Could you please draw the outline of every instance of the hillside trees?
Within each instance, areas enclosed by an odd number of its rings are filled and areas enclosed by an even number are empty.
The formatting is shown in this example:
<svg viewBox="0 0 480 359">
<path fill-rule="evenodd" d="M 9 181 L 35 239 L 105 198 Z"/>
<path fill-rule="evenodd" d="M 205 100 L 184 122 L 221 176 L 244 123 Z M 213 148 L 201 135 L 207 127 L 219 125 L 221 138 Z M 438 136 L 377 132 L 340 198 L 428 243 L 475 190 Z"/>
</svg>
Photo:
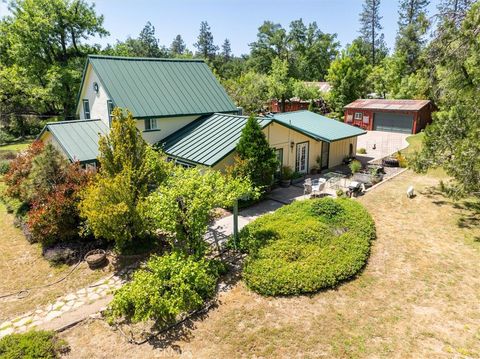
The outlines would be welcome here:
<svg viewBox="0 0 480 359">
<path fill-rule="evenodd" d="M 332 88 L 329 94 L 329 102 L 336 115 L 340 116 L 343 111 L 343 107 L 349 103 L 359 98 L 364 98 L 368 90 L 368 84 L 367 80 L 372 67 L 368 64 L 368 60 L 362 55 L 357 45 L 352 43 L 346 50 L 345 49 L 337 59 L 332 62 L 327 77 L 327 81 L 331 84 Z"/>
<path fill-rule="evenodd" d="M 85 58 L 88 53 L 98 53 L 98 48 L 83 43 L 92 36 L 103 36 L 109 33 L 103 28 L 103 16 L 96 15 L 94 6 L 83 0 L 76 1 L 52 0 L 15 0 L 9 3 L 11 14 L 3 18 L 0 23 L 0 112 L 11 113 L 14 121 L 20 121 L 23 114 L 50 115 L 59 115 L 65 118 L 71 118 L 74 114 L 74 108 Z"/>
<path fill-rule="evenodd" d="M 424 171 L 432 167 L 443 167 L 449 175 L 453 177 L 455 181 L 451 186 L 447 188 L 449 193 L 455 196 L 459 196 L 473 194 L 480 198 L 480 127 L 479 116 L 480 100 L 478 94 L 478 80 L 480 76 L 480 3 L 475 3 L 467 13 L 462 23 L 457 28 L 456 17 L 446 17 L 439 26 L 441 30 L 430 46 L 429 53 L 429 60 L 434 66 L 434 81 L 433 86 L 439 108 L 432 125 L 426 128 L 425 134 L 424 145 L 415 162 L 415 169 Z"/>
<path fill-rule="evenodd" d="M 163 46 L 159 46 L 159 40 L 156 38 L 155 27 L 148 21 L 137 38 L 128 37 L 125 41 L 118 41 L 113 46 L 109 45 L 103 50 L 104 54 L 115 56 L 136 57 L 153 57 L 157 58 L 164 57 L 168 57 L 168 50 Z"/>
<path fill-rule="evenodd" d="M 248 62 L 249 66 L 256 71 L 262 73 L 267 74 L 271 72 L 273 67 L 274 59 L 284 60 L 288 61 L 289 67 L 289 75 L 301 80 L 318 81 L 324 80 L 328 68 L 331 62 L 338 53 L 339 44 L 336 40 L 336 35 L 326 34 L 319 30 L 315 22 L 305 25 L 302 19 L 291 21 L 288 31 L 279 24 L 267 20 L 259 27 L 257 35 L 257 40 L 250 44 L 251 52 Z"/>
</svg>

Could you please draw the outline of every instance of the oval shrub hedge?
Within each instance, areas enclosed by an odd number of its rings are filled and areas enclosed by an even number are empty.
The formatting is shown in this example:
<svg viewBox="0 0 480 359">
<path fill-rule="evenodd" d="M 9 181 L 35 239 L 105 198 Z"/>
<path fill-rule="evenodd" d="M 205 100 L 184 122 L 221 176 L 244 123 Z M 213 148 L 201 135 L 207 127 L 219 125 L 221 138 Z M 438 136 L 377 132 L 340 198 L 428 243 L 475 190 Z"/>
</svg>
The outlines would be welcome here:
<svg viewBox="0 0 480 359">
<path fill-rule="evenodd" d="M 243 276 L 248 287 L 259 294 L 271 296 L 280 295 L 291 295 L 315 292 L 323 288 L 332 287 L 356 274 L 365 264 L 369 254 L 371 240 L 375 239 L 375 226 L 372 218 L 363 206 L 357 202 L 349 199 L 337 199 L 326 198 L 312 200 L 298 201 L 283 207 L 273 213 L 263 216 L 241 229 L 239 248 L 249 254 L 245 264 Z"/>
</svg>

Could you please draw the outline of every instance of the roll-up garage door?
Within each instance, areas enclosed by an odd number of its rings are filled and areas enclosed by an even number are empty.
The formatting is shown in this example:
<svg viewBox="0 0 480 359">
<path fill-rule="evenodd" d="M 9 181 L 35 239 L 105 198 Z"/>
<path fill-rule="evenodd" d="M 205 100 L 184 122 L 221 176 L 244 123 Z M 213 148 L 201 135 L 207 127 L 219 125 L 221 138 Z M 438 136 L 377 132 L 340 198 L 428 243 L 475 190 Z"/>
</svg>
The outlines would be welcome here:
<svg viewBox="0 0 480 359">
<path fill-rule="evenodd" d="M 384 131 L 406 133 L 412 133 L 413 119 L 413 115 L 390 113 L 374 113 L 374 130 L 380 131 Z"/>
</svg>

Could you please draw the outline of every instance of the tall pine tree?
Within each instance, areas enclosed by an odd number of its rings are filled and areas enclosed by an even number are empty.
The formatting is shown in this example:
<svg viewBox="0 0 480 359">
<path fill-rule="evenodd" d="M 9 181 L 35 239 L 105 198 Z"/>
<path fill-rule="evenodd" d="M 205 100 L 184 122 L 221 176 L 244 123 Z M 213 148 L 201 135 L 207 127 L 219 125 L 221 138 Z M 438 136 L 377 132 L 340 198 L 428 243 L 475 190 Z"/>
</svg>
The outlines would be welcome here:
<svg viewBox="0 0 480 359">
<path fill-rule="evenodd" d="M 222 49 L 221 54 L 224 61 L 229 61 L 231 58 L 232 57 L 231 44 L 229 40 L 230 39 L 225 39 L 223 44 L 222 45 Z"/>
<path fill-rule="evenodd" d="M 212 33 L 210 27 L 206 21 L 202 21 L 200 27 L 199 37 L 198 35 L 197 41 L 194 45 L 197 50 L 197 54 L 206 59 L 213 59 L 216 53 L 220 48 L 214 44 L 213 34 Z"/>
<path fill-rule="evenodd" d="M 426 9 L 429 3 L 429 0 L 400 0 L 399 13 L 399 22 L 398 20 L 399 30 L 397 36 L 395 49 L 397 56 L 401 56 L 405 59 L 406 67 L 406 73 L 402 75 L 408 75 L 416 71 L 419 67 L 419 58 L 425 44 L 425 40 L 424 38 L 429 26 L 429 22 L 427 18 L 427 11 Z"/>
<path fill-rule="evenodd" d="M 370 51 L 370 61 L 372 65 L 378 64 L 381 60 L 378 54 L 385 51 L 386 47 L 384 39 L 384 34 L 380 32 L 383 28 L 380 22 L 382 18 L 380 15 L 380 0 L 365 0 L 362 12 L 360 15 L 360 21 L 361 25 L 360 32 L 363 40 L 368 44 Z"/>
<path fill-rule="evenodd" d="M 170 47 L 170 51 L 173 56 L 183 55 L 186 51 L 186 45 L 181 35 L 179 33 L 174 39 L 171 44 Z"/>
</svg>

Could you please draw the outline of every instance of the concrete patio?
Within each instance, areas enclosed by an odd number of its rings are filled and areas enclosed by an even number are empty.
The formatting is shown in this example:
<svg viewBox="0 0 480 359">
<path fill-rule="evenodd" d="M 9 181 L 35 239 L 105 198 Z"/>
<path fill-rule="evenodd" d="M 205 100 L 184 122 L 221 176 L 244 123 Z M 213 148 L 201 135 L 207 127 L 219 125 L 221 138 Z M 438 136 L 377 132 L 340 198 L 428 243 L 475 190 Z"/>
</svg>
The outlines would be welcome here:
<svg viewBox="0 0 480 359">
<path fill-rule="evenodd" d="M 367 162 L 380 159 L 397 152 L 409 146 L 406 140 L 411 134 L 377 131 L 367 131 L 366 135 L 359 136 L 357 140 L 357 149 L 364 148 L 368 152 L 364 155 L 357 154 L 357 157 L 365 158 Z"/>
</svg>

